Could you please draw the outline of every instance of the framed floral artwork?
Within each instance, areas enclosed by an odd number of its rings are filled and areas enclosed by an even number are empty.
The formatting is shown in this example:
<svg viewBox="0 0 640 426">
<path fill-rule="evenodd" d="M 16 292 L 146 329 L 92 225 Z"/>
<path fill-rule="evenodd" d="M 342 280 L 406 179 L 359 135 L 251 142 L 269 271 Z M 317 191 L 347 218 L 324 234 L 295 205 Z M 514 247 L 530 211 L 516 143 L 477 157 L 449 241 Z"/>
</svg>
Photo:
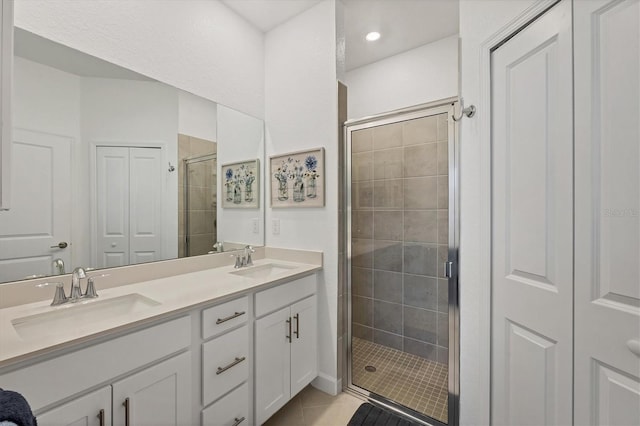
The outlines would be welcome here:
<svg viewBox="0 0 640 426">
<path fill-rule="evenodd" d="M 315 149 L 285 154 L 270 157 L 270 195 L 272 208 L 311 207 L 323 207 L 325 203 L 324 176 L 324 148 Z"/>
<path fill-rule="evenodd" d="M 255 159 L 236 163 L 224 164 L 221 167 L 221 203 L 223 208 L 259 208 L 260 202 L 259 198 L 260 194 L 260 184 L 259 159 Z"/>
</svg>

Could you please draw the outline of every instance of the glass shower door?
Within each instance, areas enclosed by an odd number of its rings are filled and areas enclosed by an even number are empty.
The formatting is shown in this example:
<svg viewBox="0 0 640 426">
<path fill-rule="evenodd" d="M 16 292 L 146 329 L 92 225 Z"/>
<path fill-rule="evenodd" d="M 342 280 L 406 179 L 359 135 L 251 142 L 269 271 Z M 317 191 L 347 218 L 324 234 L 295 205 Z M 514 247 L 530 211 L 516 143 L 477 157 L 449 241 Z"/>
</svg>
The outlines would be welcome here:
<svg viewBox="0 0 640 426">
<path fill-rule="evenodd" d="M 451 291 L 455 287 L 446 274 L 447 264 L 455 254 L 454 232 L 449 232 L 455 222 L 453 200 L 450 189 L 456 186 L 449 173 L 454 163 L 454 128 L 450 118 L 453 105 L 447 105 L 349 125 L 347 132 L 348 156 L 350 160 L 348 208 L 349 292 L 350 296 L 349 317 L 350 344 L 349 365 L 350 388 L 417 418 L 433 423 L 450 424 L 451 397 L 455 395 L 455 327 L 454 306 Z"/>
<path fill-rule="evenodd" d="M 184 238 L 185 248 L 184 252 L 186 256 L 192 256 L 206 254 L 213 250 L 213 247 L 217 240 L 217 226 L 216 203 L 217 192 L 216 175 L 216 155 L 205 155 L 184 160 L 184 185 L 185 209 L 184 213 L 185 239 Z"/>
</svg>

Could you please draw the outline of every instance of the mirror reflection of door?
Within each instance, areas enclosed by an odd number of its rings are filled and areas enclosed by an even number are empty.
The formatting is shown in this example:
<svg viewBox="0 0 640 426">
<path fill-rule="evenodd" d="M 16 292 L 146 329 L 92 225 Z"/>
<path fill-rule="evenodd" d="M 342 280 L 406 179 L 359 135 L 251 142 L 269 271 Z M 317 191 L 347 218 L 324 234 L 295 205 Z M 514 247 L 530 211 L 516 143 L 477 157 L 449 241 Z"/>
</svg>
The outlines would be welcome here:
<svg viewBox="0 0 640 426">
<path fill-rule="evenodd" d="M 71 264 L 71 247 L 62 243 L 70 243 L 71 225 L 71 198 L 70 194 L 71 178 L 71 139 L 50 133 L 21 129 L 14 129 L 12 180 L 13 189 L 12 206 L 11 210 L 2 212 L 0 216 L 0 282 L 22 279 L 36 275 L 50 275 L 58 273 L 52 269 L 54 260 L 59 259 L 66 265 Z"/>
<path fill-rule="evenodd" d="M 162 154 L 160 148 L 147 148 L 112 146 L 98 146 L 96 152 L 97 218 L 97 258 L 96 266 L 100 268 L 120 266 L 153 261 L 162 259 L 162 186 L 157 184 L 162 180 Z"/>
</svg>

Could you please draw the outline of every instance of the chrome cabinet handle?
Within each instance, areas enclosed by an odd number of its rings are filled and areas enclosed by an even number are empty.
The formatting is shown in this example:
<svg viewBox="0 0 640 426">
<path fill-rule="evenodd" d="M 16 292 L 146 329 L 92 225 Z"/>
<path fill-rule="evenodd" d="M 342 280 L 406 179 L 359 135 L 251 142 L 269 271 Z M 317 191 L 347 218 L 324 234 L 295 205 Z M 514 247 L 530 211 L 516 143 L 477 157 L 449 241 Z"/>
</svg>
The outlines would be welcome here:
<svg viewBox="0 0 640 426">
<path fill-rule="evenodd" d="M 64 249 L 68 247 L 68 243 L 66 242 L 61 242 L 56 245 L 49 247 L 51 248 L 55 248 Z"/>
<path fill-rule="evenodd" d="M 129 400 L 128 396 L 122 404 L 125 408 L 125 426 L 130 426 L 130 398 Z"/>
<path fill-rule="evenodd" d="M 99 412 L 98 416 L 97 416 L 99 420 L 99 425 L 101 426 L 105 426 L 105 410 L 103 409 L 102 408 Z"/>
<path fill-rule="evenodd" d="M 235 312 L 234 314 L 224 318 L 218 318 L 216 322 L 216 325 L 218 325 L 230 320 L 236 318 L 245 314 L 247 312 L 243 311 L 241 312 Z"/>
<path fill-rule="evenodd" d="M 286 322 L 288 325 L 288 335 L 286 335 L 286 337 L 291 343 L 292 337 L 292 324 L 291 317 L 289 317 L 286 321 Z"/>
<path fill-rule="evenodd" d="M 238 417 L 234 418 L 234 422 L 235 421 L 232 426 L 237 426 L 242 423 L 245 419 L 245 417 L 237 418 Z"/>
<path fill-rule="evenodd" d="M 299 314 L 296 314 L 294 317 L 296 321 L 296 329 L 294 333 L 297 339 L 299 339 Z"/>
<path fill-rule="evenodd" d="M 236 357 L 234 361 L 228 365 L 224 367 L 218 367 L 216 373 L 216 375 L 218 375 L 229 369 L 242 362 L 247 358 L 243 356 L 243 357 L 240 358 Z"/>
<path fill-rule="evenodd" d="M 627 346 L 630 351 L 635 355 L 639 357 L 640 357 L 640 340 L 634 340 L 632 339 L 627 342 Z"/>
</svg>

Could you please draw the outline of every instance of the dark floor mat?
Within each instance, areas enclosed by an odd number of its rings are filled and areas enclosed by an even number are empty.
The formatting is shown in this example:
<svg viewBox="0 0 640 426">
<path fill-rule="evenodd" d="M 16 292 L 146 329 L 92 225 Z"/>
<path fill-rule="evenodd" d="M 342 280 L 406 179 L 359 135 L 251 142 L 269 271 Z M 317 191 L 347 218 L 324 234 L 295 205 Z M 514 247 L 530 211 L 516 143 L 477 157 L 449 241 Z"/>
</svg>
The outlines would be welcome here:
<svg viewBox="0 0 640 426">
<path fill-rule="evenodd" d="M 392 413 L 377 407 L 369 403 L 363 403 L 357 410 L 352 417 L 347 426 L 419 426 L 415 423 L 412 423 Z"/>
</svg>

